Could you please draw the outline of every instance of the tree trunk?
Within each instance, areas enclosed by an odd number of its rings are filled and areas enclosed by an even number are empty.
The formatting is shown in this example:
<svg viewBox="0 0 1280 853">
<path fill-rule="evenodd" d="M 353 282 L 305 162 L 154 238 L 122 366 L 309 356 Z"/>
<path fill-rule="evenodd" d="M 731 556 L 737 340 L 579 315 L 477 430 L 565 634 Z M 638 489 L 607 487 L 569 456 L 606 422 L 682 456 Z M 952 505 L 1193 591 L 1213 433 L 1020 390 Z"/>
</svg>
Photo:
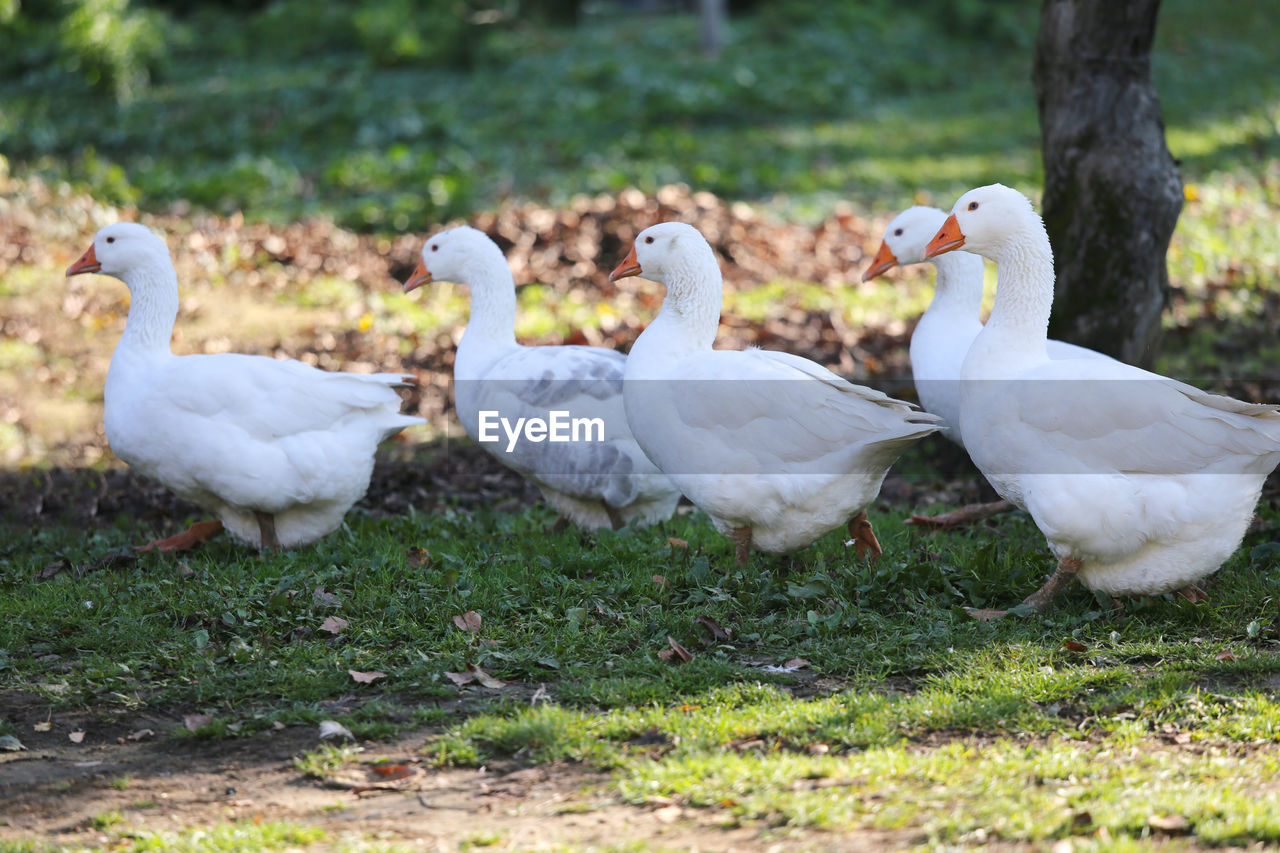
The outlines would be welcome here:
<svg viewBox="0 0 1280 853">
<path fill-rule="evenodd" d="M 1160 0 L 1044 0 L 1033 74 L 1041 127 L 1045 182 L 1042 210 L 1055 255 L 1055 305 L 1050 334 L 1142 366 L 1150 366 L 1159 350 L 1162 312 L 1168 295 L 1166 251 L 1184 200 L 1181 179 L 1165 141 L 1161 108 L 1151 79 L 1150 58 Z"/>
<path fill-rule="evenodd" d="M 718 57 L 726 42 L 727 18 L 727 0 L 699 0 L 700 39 L 702 50 L 707 54 L 713 57 Z"/>
</svg>

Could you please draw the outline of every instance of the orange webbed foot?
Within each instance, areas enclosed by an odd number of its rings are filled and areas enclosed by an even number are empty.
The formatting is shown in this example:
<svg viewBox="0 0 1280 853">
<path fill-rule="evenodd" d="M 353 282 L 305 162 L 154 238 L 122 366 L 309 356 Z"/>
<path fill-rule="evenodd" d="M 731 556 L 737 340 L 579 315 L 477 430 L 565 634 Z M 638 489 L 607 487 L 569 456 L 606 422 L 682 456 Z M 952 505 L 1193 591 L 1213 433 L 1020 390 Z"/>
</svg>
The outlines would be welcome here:
<svg viewBox="0 0 1280 853">
<path fill-rule="evenodd" d="M 163 539 L 157 539 L 135 549 L 140 552 L 158 550 L 163 553 L 168 553 L 189 550 L 196 547 L 211 538 L 223 529 L 221 521 L 213 520 L 194 523 L 186 530 L 174 536 Z"/>
<path fill-rule="evenodd" d="M 1174 592 L 1175 594 L 1193 604 L 1198 604 L 1207 601 L 1209 597 L 1206 591 L 1196 583 L 1192 583 Z"/>
<path fill-rule="evenodd" d="M 861 512 L 848 522 L 848 530 L 851 537 L 851 543 L 855 549 L 859 560 L 868 555 L 873 559 L 879 558 L 883 552 L 870 522 L 867 518 L 865 512 Z"/>
<path fill-rule="evenodd" d="M 975 523 L 998 514 L 1010 511 L 1015 508 L 1010 502 L 1001 500 L 996 502 L 970 504 L 953 511 L 933 516 L 913 515 L 907 524 L 938 530 Z"/>
</svg>

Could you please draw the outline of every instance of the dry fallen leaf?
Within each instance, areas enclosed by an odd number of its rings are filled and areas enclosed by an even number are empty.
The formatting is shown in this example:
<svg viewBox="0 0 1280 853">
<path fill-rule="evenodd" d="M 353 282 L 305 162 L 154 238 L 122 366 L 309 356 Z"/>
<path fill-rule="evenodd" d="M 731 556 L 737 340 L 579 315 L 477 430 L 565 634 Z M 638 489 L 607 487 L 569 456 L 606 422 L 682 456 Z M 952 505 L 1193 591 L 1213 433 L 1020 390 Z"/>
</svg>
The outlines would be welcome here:
<svg viewBox="0 0 1280 853">
<path fill-rule="evenodd" d="M 412 786 L 424 776 L 425 772 L 418 765 L 407 763 L 374 765 L 364 764 L 344 766 L 326 775 L 325 780 L 328 784 L 338 787 L 348 788 L 357 794 L 368 791 L 389 790 L 400 790 Z"/>
<path fill-rule="evenodd" d="M 38 732 L 47 732 L 51 730 L 52 726 L 52 722 L 48 720 L 44 721 L 38 722 L 33 725 L 33 729 Z"/>
<path fill-rule="evenodd" d="M 320 606 L 336 606 L 340 605 L 341 601 L 337 596 L 326 591 L 323 586 L 316 586 L 313 590 L 312 599 L 314 603 Z"/>
<path fill-rule="evenodd" d="M 667 541 L 669 546 L 673 548 L 686 549 L 690 546 L 687 540 L 674 537 L 669 537 Z"/>
<path fill-rule="evenodd" d="M 469 668 L 474 674 L 476 679 L 482 686 L 492 689 L 499 689 L 506 686 L 506 682 L 493 677 L 482 670 L 477 666 L 469 666 Z"/>
<path fill-rule="evenodd" d="M 482 617 L 475 610 L 469 610 L 464 613 L 453 616 L 453 623 L 461 630 L 465 632 L 475 632 L 480 629 L 482 622 Z"/>
<path fill-rule="evenodd" d="M 705 614 L 696 617 L 694 621 L 708 631 L 716 642 L 726 642 L 732 639 L 732 631 L 723 627 L 713 618 Z"/>
<path fill-rule="evenodd" d="M 363 672 L 349 669 L 348 673 L 355 682 L 360 683 L 371 683 L 378 679 L 387 677 L 385 673 L 378 671 Z"/>
<path fill-rule="evenodd" d="M 693 655 L 673 637 L 668 636 L 668 641 L 670 648 L 659 652 L 659 657 L 664 660 L 674 663 L 687 663 L 693 660 Z"/>
<path fill-rule="evenodd" d="M 318 630 L 324 631 L 336 636 L 349 626 L 349 621 L 336 616 L 330 616 L 319 626 Z"/>
<path fill-rule="evenodd" d="M 987 622 L 1002 618 L 1007 615 L 1007 611 L 995 609 L 969 608 L 966 606 L 965 610 L 970 617 L 982 622 Z"/>
<path fill-rule="evenodd" d="M 183 717 L 183 723 L 185 728 L 191 731 L 195 731 L 212 723 L 212 717 L 207 714 L 188 714 Z"/>
<path fill-rule="evenodd" d="M 1190 822 L 1184 815 L 1150 815 L 1146 821 L 1151 828 L 1170 834 L 1178 834 L 1188 832 L 1190 828 Z"/>
<path fill-rule="evenodd" d="M 444 672 L 445 676 L 458 686 L 466 685 L 474 681 L 484 687 L 492 689 L 500 689 L 506 686 L 506 682 L 493 677 L 475 665 L 468 665 L 468 670 L 464 672 Z"/>
<path fill-rule="evenodd" d="M 74 743 L 80 743 L 84 740 L 86 732 L 82 730 L 77 730 L 69 733 L 68 736 L 69 740 Z"/>
<path fill-rule="evenodd" d="M 683 809 L 677 805 L 669 805 L 657 809 L 652 813 L 655 819 L 662 823 L 671 823 L 679 819 L 683 813 Z"/>
<path fill-rule="evenodd" d="M 324 720 L 319 723 L 319 739 L 324 740 L 339 738 L 354 740 L 354 735 L 342 724 L 332 720 Z"/>
<path fill-rule="evenodd" d="M 106 555 L 93 562 L 76 567 L 76 574 L 81 575 L 93 571 L 108 569 L 117 569 L 131 566 L 141 559 L 137 553 L 129 552 L 113 552 Z"/>
<path fill-rule="evenodd" d="M 400 779 L 415 775 L 418 768 L 412 765 L 406 764 L 395 764 L 391 765 L 380 765 L 370 768 L 374 773 L 378 774 L 384 778 L 390 780 Z"/>
<path fill-rule="evenodd" d="M 660 588 L 666 588 L 669 584 L 668 578 L 660 574 L 656 574 L 652 576 L 653 583 Z"/>
<path fill-rule="evenodd" d="M 406 556 L 406 564 L 411 567 L 421 567 L 428 566 L 432 560 L 431 554 L 429 550 L 421 547 L 413 547 L 408 549 Z"/>
<path fill-rule="evenodd" d="M 1065 639 L 1062 644 L 1064 649 L 1072 652 L 1081 653 L 1088 651 L 1088 645 L 1072 639 Z"/>
<path fill-rule="evenodd" d="M 63 559 L 51 563 L 45 566 L 37 575 L 37 580 L 47 580 L 52 578 L 63 571 L 70 568 L 70 564 L 67 560 Z"/>
</svg>

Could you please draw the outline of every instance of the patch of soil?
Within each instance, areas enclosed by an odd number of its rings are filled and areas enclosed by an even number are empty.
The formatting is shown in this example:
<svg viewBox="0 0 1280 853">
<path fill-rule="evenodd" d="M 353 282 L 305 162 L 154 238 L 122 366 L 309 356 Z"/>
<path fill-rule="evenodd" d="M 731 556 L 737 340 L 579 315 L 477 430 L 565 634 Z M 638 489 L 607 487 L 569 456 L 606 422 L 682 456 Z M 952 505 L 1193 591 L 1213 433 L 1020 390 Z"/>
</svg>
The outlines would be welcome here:
<svg viewBox="0 0 1280 853">
<path fill-rule="evenodd" d="M 422 770 L 404 790 L 357 792 L 307 777 L 293 765 L 294 757 L 320 745 L 315 727 L 292 727 L 233 740 L 174 740 L 163 733 L 181 724 L 179 718 L 153 713 L 105 718 L 86 712 L 45 713 L 36 697 L 10 693 L 2 698 L 29 751 L 0 754 L 0 839 L 38 839 L 64 844 L 109 844 L 115 833 L 129 829 L 178 830 L 231 821 L 281 821 L 318 826 L 335 836 L 351 834 L 452 851 L 469 840 L 497 838 L 496 849 L 542 849 L 561 846 L 611 846 L 624 842 L 674 849 L 729 850 L 845 849 L 898 847 L 924 840 L 915 832 L 789 832 L 783 837 L 761 825 L 737 826 L 720 812 L 691 809 L 667 801 L 645 806 L 626 805 L 609 789 L 610 776 L 568 762 L 528 768 L 514 763 L 476 769 L 437 769 L 416 764 L 429 731 L 412 732 L 380 744 L 366 744 L 359 761 L 409 762 Z M 96 827 L 94 817 L 116 811 L 124 818 L 114 826 Z M 129 733 L 153 728 L 158 735 L 132 742 Z M 88 732 L 81 744 L 70 743 L 66 733 L 77 730 Z M 37 734 L 31 726 L 48 719 L 51 731 Z"/>
<path fill-rule="evenodd" d="M 200 508 L 175 496 L 170 490 L 117 464 L 108 468 L 60 467 L 22 470 L 0 469 L 0 527 L 27 528 L 44 524 L 59 523 L 93 529 L 114 526 L 120 516 L 129 517 L 166 536 L 179 531 L 185 520 L 207 516 Z M 417 444 L 411 456 L 396 451 L 377 460 L 366 495 L 356 508 L 374 515 L 404 514 L 410 507 L 424 514 L 446 505 L 517 511 L 541 500 L 537 487 L 506 467 L 475 444 L 467 442 Z M 936 502 L 960 504 L 996 499 L 994 491 L 975 473 L 962 451 L 948 443 L 936 442 L 917 463 L 931 469 L 928 476 L 891 473 L 883 483 L 879 501 L 889 506 L 927 509 Z"/>
<path fill-rule="evenodd" d="M 62 467 L 21 471 L 0 469 L 0 523 L 22 527 L 59 522 L 90 528 L 111 527 L 119 516 L 129 516 L 159 531 L 176 532 L 183 519 L 204 517 L 202 509 L 181 499 L 162 486 L 123 467 L 100 469 Z M 473 444 L 454 444 L 450 449 L 438 444 L 412 458 L 381 458 L 375 466 L 367 494 L 357 507 L 373 514 L 402 514 L 410 507 L 428 513 L 444 503 L 515 510 L 537 501 L 537 488 Z"/>
</svg>

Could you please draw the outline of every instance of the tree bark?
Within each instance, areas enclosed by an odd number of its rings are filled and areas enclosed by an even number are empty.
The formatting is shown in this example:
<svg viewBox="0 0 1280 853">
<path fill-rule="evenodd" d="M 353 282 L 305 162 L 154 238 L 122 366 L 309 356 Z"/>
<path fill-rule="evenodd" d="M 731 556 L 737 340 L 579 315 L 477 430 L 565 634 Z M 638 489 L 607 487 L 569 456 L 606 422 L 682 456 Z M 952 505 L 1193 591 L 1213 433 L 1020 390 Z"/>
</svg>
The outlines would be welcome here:
<svg viewBox="0 0 1280 853">
<path fill-rule="evenodd" d="M 1160 0 L 1044 0 L 1033 76 L 1041 125 L 1045 183 L 1042 211 L 1055 254 L 1055 305 L 1050 334 L 1142 366 L 1150 366 L 1157 354 L 1161 335 L 1161 315 L 1168 297 L 1167 248 L 1183 203 L 1182 183 L 1175 162 L 1166 145 L 1160 105 L 1151 79 L 1150 58 Z"/>
<path fill-rule="evenodd" d="M 714 57 L 719 56 L 726 42 L 727 19 L 727 0 L 699 0 L 699 25 L 701 47 L 705 54 Z"/>
</svg>

